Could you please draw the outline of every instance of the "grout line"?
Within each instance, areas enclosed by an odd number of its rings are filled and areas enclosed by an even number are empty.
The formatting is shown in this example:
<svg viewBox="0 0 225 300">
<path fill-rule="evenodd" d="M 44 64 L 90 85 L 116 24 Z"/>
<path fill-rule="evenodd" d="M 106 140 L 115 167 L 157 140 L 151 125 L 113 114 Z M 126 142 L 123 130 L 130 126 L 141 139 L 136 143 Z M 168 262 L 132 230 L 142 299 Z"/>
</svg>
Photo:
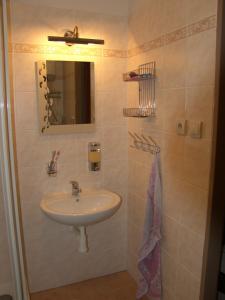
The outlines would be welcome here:
<svg viewBox="0 0 225 300">
<path fill-rule="evenodd" d="M 178 260 L 178 263 L 177 261 L 175 262 L 176 266 L 180 266 L 181 267 L 193 277 L 196 281 L 200 282 L 200 281 L 199 277 L 198 277 L 183 264 Z M 165 254 L 172 260 L 175 261 L 176 259 L 163 247 L 162 246 L 162 251 L 166 253 Z M 177 268 L 176 269 L 177 271 Z"/>
<path fill-rule="evenodd" d="M 182 221 L 177 220 L 173 217 L 165 213 L 163 213 L 162 216 L 163 218 L 163 215 L 170 219 L 171 220 L 175 223 L 179 225 L 181 227 L 182 227 L 188 231 L 192 234 L 196 236 L 201 240 L 203 240 L 204 243 L 205 241 L 205 235 L 202 236 L 202 235 L 196 232 L 192 229 L 190 229 L 187 225 L 182 223 Z"/>
</svg>

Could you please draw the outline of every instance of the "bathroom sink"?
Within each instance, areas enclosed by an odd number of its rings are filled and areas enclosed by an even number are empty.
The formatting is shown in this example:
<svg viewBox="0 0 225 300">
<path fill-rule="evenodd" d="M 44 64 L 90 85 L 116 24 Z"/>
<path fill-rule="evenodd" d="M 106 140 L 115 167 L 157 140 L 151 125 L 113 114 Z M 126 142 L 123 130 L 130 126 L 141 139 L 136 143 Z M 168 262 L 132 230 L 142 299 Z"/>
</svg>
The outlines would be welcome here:
<svg viewBox="0 0 225 300">
<path fill-rule="evenodd" d="M 121 198 L 116 194 L 107 190 L 101 189 L 85 189 L 80 192 L 79 196 L 72 196 L 71 193 L 53 193 L 45 195 L 41 201 L 40 206 L 43 212 L 50 218 L 55 221 L 66 225 L 70 225 L 78 227 L 81 226 L 86 226 L 100 222 L 112 216 L 119 208 L 121 204 Z"/>
</svg>

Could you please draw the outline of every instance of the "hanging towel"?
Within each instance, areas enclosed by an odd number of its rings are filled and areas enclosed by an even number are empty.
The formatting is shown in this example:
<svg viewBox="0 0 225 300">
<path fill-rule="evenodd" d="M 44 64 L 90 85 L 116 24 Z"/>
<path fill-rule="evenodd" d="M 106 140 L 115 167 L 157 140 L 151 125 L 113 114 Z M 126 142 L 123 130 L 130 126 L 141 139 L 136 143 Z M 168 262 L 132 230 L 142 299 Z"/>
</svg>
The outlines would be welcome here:
<svg viewBox="0 0 225 300">
<path fill-rule="evenodd" d="M 161 225 L 161 213 L 162 193 L 162 189 L 160 167 L 160 155 L 156 153 L 152 167 L 147 195 L 146 212 L 145 218 L 143 239 L 142 244 L 139 255 L 138 264 L 138 268 L 140 272 L 140 277 L 137 294 L 137 299 L 141 299 L 145 295 L 147 295 L 149 299 L 161 299 L 162 288 L 161 287 L 161 259 L 160 255 Z"/>
</svg>

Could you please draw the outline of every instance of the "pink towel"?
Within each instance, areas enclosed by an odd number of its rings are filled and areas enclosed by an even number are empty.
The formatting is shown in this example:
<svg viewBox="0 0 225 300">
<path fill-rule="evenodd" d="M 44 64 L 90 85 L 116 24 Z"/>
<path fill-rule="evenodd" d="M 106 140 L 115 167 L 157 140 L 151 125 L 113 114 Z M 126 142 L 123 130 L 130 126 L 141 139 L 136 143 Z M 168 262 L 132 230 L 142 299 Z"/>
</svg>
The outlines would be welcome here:
<svg viewBox="0 0 225 300">
<path fill-rule="evenodd" d="M 161 213 L 162 191 L 161 179 L 160 170 L 160 157 L 158 153 L 155 157 L 152 167 L 150 178 L 149 186 L 147 194 L 146 213 L 145 219 L 143 239 L 142 246 L 140 250 L 138 262 L 138 268 L 141 274 L 137 294 L 137 299 L 141 299 L 146 294 L 148 298 L 161 299 L 162 288 L 161 287 L 161 266 L 160 251 L 161 229 Z"/>
</svg>

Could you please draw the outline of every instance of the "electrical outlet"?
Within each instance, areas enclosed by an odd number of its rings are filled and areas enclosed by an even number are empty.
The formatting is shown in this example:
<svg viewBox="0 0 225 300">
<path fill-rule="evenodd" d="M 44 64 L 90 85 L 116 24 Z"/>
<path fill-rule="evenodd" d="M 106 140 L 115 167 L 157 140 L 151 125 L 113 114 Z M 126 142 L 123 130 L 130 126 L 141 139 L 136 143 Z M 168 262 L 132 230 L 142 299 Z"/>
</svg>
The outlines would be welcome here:
<svg viewBox="0 0 225 300">
<path fill-rule="evenodd" d="M 176 123 L 176 131 L 178 135 L 186 135 L 187 121 L 183 119 L 179 120 L 177 120 Z"/>
</svg>

